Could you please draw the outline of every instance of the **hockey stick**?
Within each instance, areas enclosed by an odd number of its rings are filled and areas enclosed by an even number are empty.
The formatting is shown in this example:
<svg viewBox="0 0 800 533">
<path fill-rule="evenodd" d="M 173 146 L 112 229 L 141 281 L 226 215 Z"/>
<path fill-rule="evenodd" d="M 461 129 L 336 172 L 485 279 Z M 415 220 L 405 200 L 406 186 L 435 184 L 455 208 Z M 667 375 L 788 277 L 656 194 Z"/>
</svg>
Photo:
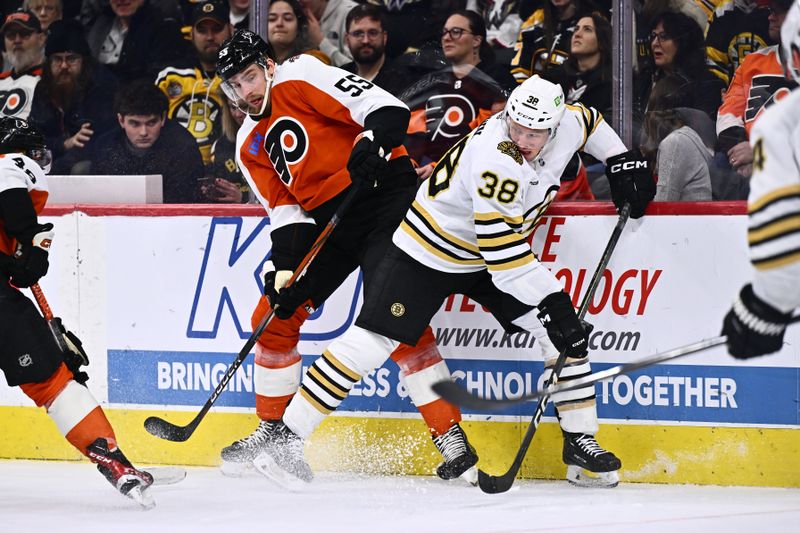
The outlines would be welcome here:
<svg viewBox="0 0 800 533">
<path fill-rule="evenodd" d="M 495 410 L 505 408 L 560 393 L 573 391 L 620 375 L 629 374 L 638 370 L 699 352 L 725 344 L 727 340 L 726 336 L 718 336 L 713 338 L 705 339 L 664 352 L 657 353 L 632 362 L 618 365 L 568 382 L 545 387 L 535 392 L 514 399 L 491 399 L 478 397 L 473 395 L 452 381 L 442 381 L 433 386 L 434 391 L 451 403 L 462 406 L 479 410 Z M 800 314 L 792 317 L 789 324 L 800 322 Z"/>
<path fill-rule="evenodd" d="M 525 435 L 512 464 L 508 471 L 499 476 L 493 476 L 479 470 L 479 486 L 484 493 L 502 493 L 510 489 L 521 467 L 530 445 L 541 421 L 542 416 L 549 402 L 549 396 L 543 396 L 537 406 Z M 583 318 L 586 313 L 613 252 L 630 215 L 630 204 L 626 202 L 619 215 L 618 220 L 592 278 L 579 308 L 578 317 Z M 551 375 L 544 388 L 552 387 L 557 381 L 566 361 L 566 354 L 564 350 L 559 356 L 553 368 Z M 448 397 L 440 393 L 444 399 L 450 401 Z M 435 384 L 434 391 L 439 392 Z"/>
<path fill-rule="evenodd" d="M 200 411 L 189 424 L 182 426 L 175 425 L 161 418 L 153 416 L 147 418 L 144 423 L 145 430 L 159 438 L 175 442 L 184 442 L 190 437 L 226 387 L 274 316 L 272 308 L 261 320 L 235 359 L 228 368 L 209 398 Z M 354 185 L 349 192 L 300 264 L 286 283 L 285 287 L 289 287 L 304 275 L 358 193 L 358 187 Z"/>
</svg>

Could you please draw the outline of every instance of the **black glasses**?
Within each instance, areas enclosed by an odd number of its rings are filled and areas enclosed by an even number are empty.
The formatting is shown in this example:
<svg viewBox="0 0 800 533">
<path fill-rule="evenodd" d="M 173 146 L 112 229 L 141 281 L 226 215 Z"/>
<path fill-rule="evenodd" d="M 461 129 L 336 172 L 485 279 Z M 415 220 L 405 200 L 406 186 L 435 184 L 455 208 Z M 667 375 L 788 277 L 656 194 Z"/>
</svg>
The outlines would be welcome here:
<svg viewBox="0 0 800 533">
<path fill-rule="evenodd" d="M 456 40 L 460 38 L 464 34 L 472 34 L 468 30 L 461 28 L 456 27 L 450 29 L 444 28 L 442 32 L 442 39 L 449 34 L 451 39 Z"/>
<path fill-rule="evenodd" d="M 651 32 L 649 38 L 650 36 L 650 42 L 651 42 L 657 39 L 661 42 L 668 40 L 671 40 L 671 38 L 667 33 L 662 31 L 663 32 Z"/>
<path fill-rule="evenodd" d="M 371 29 L 366 31 L 362 30 L 357 30 L 352 32 L 348 32 L 349 36 L 357 40 L 362 40 L 365 36 L 371 40 L 376 39 L 385 32 L 380 30 L 375 29 Z"/>
</svg>

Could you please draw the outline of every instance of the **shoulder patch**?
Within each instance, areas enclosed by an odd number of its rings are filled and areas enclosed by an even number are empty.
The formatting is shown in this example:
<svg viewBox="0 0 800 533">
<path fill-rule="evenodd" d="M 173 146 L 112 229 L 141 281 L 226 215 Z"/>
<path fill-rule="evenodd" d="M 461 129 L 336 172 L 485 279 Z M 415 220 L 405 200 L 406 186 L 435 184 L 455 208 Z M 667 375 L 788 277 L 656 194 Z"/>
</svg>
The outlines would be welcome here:
<svg viewBox="0 0 800 533">
<path fill-rule="evenodd" d="M 522 165 L 523 163 L 523 158 L 521 153 L 517 145 L 510 141 L 502 141 L 497 145 L 497 149 L 502 153 L 512 158 L 517 164 Z"/>
</svg>

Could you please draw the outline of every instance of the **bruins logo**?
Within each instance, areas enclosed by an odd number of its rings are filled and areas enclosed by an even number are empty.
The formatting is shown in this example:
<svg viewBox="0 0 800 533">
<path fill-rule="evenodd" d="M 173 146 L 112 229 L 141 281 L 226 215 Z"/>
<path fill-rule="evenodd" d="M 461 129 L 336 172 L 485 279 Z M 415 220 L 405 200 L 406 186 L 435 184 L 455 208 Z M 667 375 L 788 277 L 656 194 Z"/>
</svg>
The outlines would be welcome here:
<svg viewBox="0 0 800 533">
<path fill-rule="evenodd" d="M 521 153 L 517 145 L 512 142 L 508 141 L 502 141 L 497 145 L 497 149 L 502 153 L 512 158 L 517 164 L 522 165 L 523 163 L 523 158 Z"/>
<path fill-rule="evenodd" d="M 390 310 L 391 314 L 396 317 L 400 317 L 404 315 L 405 313 L 405 307 L 402 303 L 396 302 L 391 305 Z"/>
<path fill-rule="evenodd" d="M 264 147 L 275 170 L 283 182 L 287 185 L 291 183 L 293 178 L 291 174 L 290 166 L 298 164 L 304 158 L 308 151 L 309 144 L 307 132 L 300 122 L 290 117 L 281 117 L 271 125 L 265 136 Z"/>
</svg>

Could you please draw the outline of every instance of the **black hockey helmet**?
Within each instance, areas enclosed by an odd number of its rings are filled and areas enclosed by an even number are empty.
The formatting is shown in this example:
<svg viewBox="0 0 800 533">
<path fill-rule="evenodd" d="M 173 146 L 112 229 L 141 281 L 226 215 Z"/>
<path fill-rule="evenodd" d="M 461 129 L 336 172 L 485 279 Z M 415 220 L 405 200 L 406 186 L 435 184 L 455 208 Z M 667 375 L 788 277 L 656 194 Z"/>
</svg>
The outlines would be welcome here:
<svg viewBox="0 0 800 533">
<path fill-rule="evenodd" d="M 17 153 L 23 153 L 35 161 L 47 172 L 52 158 L 50 153 L 47 149 L 45 137 L 39 130 L 24 119 L 11 117 L 1 117 L 0 122 L 0 154 Z"/>
<path fill-rule="evenodd" d="M 274 53 L 271 46 L 258 35 L 250 31 L 239 29 L 220 46 L 216 69 L 219 76 L 226 81 L 253 63 L 264 57 L 274 59 Z"/>
</svg>

